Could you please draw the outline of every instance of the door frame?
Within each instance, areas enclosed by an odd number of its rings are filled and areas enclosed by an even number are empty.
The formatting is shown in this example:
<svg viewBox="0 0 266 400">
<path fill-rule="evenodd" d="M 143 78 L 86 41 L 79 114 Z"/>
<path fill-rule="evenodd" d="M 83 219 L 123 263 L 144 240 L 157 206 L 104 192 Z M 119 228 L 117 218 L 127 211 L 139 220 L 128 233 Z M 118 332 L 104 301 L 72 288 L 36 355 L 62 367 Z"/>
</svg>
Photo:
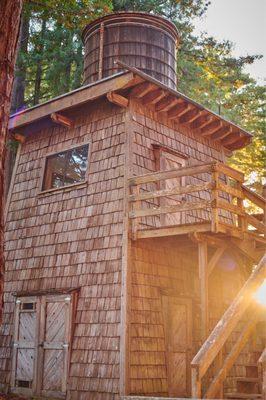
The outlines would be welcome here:
<svg viewBox="0 0 266 400">
<path fill-rule="evenodd" d="M 169 352 L 168 347 L 169 349 L 169 329 L 167 329 L 166 313 L 167 313 L 169 301 L 171 300 L 175 300 L 179 303 L 188 306 L 189 311 L 188 316 L 188 322 L 186 326 L 187 334 L 189 341 L 189 346 L 186 350 L 186 395 L 189 396 L 191 395 L 191 372 L 190 363 L 192 359 L 192 354 L 193 338 L 192 331 L 193 333 L 192 318 L 192 310 L 193 302 L 192 298 L 187 297 L 183 297 L 177 294 L 170 294 L 162 292 L 162 305 L 163 315 L 165 334 L 165 341 L 166 363 L 167 370 L 168 392 L 168 396 L 169 394 L 170 383 L 169 376 L 170 376 L 169 371 L 169 355 L 168 357 Z"/>
<path fill-rule="evenodd" d="M 69 374 L 70 360 L 74 326 L 74 313 L 77 303 L 78 290 L 76 289 L 63 293 L 59 292 L 35 295 L 35 296 L 25 294 L 16 296 L 14 315 L 14 336 L 12 356 L 12 361 L 10 387 L 11 392 L 28 396 L 54 396 L 58 398 L 65 398 L 67 390 L 67 382 Z M 44 350 L 43 345 L 45 330 L 46 315 L 45 314 L 46 308 L 46 303 L 54 299 L 54 300 L 63 301 L 69 305 L 66 322 L 67 336 L 68 342 L 67 353 L 64 357 L 64 379 L 62 383 L 63 392 L 46 391 L 42 390 L 43 364 Z M 36 332 L 35 337 L 33 375 L 32 388 L 27 388 L 16 386 L 17 357 L 19 346 L 18 342 L 19 328 L 19 318 L 22 304 L 31 302 L 35 303 L 36 321 Z"/>
</svg>

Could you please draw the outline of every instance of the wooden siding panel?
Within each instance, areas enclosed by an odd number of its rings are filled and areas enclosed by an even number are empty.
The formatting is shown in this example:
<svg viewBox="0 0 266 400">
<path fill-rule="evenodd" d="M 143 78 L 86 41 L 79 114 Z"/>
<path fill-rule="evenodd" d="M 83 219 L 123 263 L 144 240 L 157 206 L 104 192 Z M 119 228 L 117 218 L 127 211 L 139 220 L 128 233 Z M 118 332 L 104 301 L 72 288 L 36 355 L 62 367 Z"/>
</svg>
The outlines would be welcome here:
<svg viewBox="0 0 266 400">
<path fill-rule="evenodd" d="M 69 391 L 72 399 L 77 392 L 81 400 L 85 389 L 91 392 L 90 399 L 114 398 L 119 389 L 119 343 L 121 260 L 121 243 L 123 223 L 124 163 L 124 114 L 120 109 L 103 100 L 83 108 L 81 113 L 73 113 L 74 127 L 69 130 L 58 126 L 30 135 L 30 127 L 25 128 L 28 137 L 22 147 L 9 208 L 6 227 L 6 247 L 5 308 L 1 336 L 0 365 L 0 384 L 7 384 L 10 379 L 11 364 L 10 360 L 13 326 L 14 298 L 11 293 L 18 291 L 27 291 L 81 287 L 74 319 L 74 332 L 70 364 Z M 91 145 L 87 186 L 76 187 L 48 194 L 39 194 L 42 166 L 46 154 L 63 150 L 69 146 L 80 144 L 90 141 Z"/>
</svg>

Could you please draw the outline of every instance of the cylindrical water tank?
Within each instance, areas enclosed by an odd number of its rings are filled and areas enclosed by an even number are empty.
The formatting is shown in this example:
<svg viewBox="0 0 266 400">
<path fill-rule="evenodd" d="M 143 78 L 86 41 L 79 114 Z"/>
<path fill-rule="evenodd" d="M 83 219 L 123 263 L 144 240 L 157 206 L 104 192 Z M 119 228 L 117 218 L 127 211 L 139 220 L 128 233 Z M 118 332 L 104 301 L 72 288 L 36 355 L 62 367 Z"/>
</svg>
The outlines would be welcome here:
<svg viewBox="0 0 266 400">
<path fill-rule="evenodd" d="M 155 15 L 139 12 L 118 12 L 120 13 L 111 14 L 96 20 L 86 26 L 83 32 L 83 39 L 85 46 L 84 69 L 84 84 L 88 84 L 117 73 L 120 69 L 115 63 L 116 60 L 120 60 L 131 66 L 139 69 L 163 83 L 172 88 L 176 89 L 176 48 L 178 40 L 178 34 L 176 26 L 165 18 Z"/>
</svg>

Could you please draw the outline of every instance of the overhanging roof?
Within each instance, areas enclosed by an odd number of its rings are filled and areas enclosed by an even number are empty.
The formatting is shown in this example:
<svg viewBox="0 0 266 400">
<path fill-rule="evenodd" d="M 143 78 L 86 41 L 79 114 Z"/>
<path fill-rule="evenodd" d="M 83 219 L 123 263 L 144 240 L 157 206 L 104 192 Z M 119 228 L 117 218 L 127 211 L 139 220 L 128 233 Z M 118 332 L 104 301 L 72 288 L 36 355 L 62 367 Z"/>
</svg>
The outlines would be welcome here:
<svg viewBox="0 0 266 400">
<path fill-rule="evenodd" d="M 133 96 L 145 106 L 150 108 L 165 118 L 188 126 L 196 131 L 198 135 L 202 136 L 221 143 L 224 147 L 230 150 L 240 149 L 251 142 L 252 134 L 244 130 L 238 126 L 216 114 L 178 91 L 171 89 L 155 79 L 137 69 L 118 61 L 117 63 L 124 71 L 60 96 L 44 103 L 17 113 L 11 116 L 9 125 L 10 131 L 35 123 L 39 120 L 43 120 L 49 118 L 52 113 L 63 112 L 111 93 L 119 96 L 121 100 L 121 106 L 126 107 L 128 99 Z M 112 101 L 112 95 L 107 98 Z M 120 102 L 113 101 L 117 104 Z"/>
</svg>

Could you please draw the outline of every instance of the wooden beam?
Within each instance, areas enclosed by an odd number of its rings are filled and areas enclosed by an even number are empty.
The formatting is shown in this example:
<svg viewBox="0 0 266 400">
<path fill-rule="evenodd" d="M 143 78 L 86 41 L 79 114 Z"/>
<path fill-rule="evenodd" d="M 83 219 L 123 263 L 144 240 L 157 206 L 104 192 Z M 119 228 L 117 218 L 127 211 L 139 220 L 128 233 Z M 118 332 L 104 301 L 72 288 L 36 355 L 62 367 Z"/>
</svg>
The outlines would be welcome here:
<svg viewBox="0 0 266 400">
<path fill-rule="evenodd" d="M 212 124 L 215 119 L 213 119 L 215 118 L 211 116 L 211 117 L 204 118 L 204 120 L 200 123 L 199 124 L 196 128 L 200 130 L 207 127 L 208 125 Z"/>
<path fill-rule="evenodd" d="M 65 127 L 69 128 L 73 127 L 74 123 L 73 120 L 69 118 L 58 113 L 51 113 L 51 117 L 52 121 L 56 123 Z"/>
<path fill-rule="evenodd" d="M 208 245 L 214 247 L 218 247 L 223 248 L 225 245 L 225 240 L 213 235 L 209 235 L 204 233 L 195 232 L 197 233 L 192 237 L 191 235 L 191 240 L 192 240 L 198 243 L 198 242 L 202 242 L 206 241 Z"/>
<path fill-rule="evenodd" d="M 157 237 L 165 237 L 188 234 L 196 231 L 199 232 L 210 232 L 211 228 L 211 224 L 209 223 L 197 223 L 195 224 L 191 224 L 176 226 L 165 228 L 159 228 L 151 229 L 139 230 L 137 236 L 138 239 L 141 239 Z"/>
<path fill-rule="evenodd" d="M 208 119 L 208 113 L 206 112 L 207 113 L 203 112 L 206 110 L 202 110 L 198 116 L 190 123 L 192 128 L 197 129 L 199 128 L 197 127 L 206 122 L 206 116 Z"/>
<path fill-rule="evenodd" d="M 187 113 L 181 117 L 180 116 L 179 123 L 182 124 L 186 124 L 190 123 L 199 116 L 200 112 L 199 110 L 194 108 L 195 109 L 192 109 Z"/>
<path fill-rule="evenodd" d="M 195 114 L 195 116 L 190 118 L 189 122 L 187 123 L 191 124 L 196 121 L 201 117 L 205 115 L 206 113 L 207 115 L 207 111 L 203 110 L 201 112 L 200 110 L 198 114 Z"/>
<path fill-rule="evenodd" d="M 234 132 L 230 133 L 232 134 L 230 135 L 221 142 L 222 145 L 226 147 L 227 146 L 231 145 L 237 142 L 242 138 L 241 133 L 240 134 L 236 134 L 238 133 L 234 131 Z"/>
<path fill-rule="evenodd" d="M 185 102 L 183 99 L 174 97 L 172 96 L 167 96 L 167 97 L 163 99 L 156 105 L 155 110 L 157 112 L 166 112 L 175 106 L 175 105 L 185 103 Z"/>
<path fill-rule="evenodd" d="M 192 165 L 188 167 L 182 167 L 182 168 L 165 171 L 161 171 L 149 173 L 141 176 L 136 176 L 129 179 L 129 186 L 132 186 L 150 182 L 156 182 L 162 180 L 176 178 L 180 177 L 187 176 L 195 175 L 207 172 L 212 172 L 217 163 L 215 161 L 211 161 L 208 163 Z"/>
<path fill-rule="evenodd" d="M 137 98 L 141 98 L 148 94 L 149 92 L 153 91 L 158 88 L 153 84 L 149 82 L 144 82 L 140 84 L 139 85 L 132 89 L 131 94 L 132 96 Z"/>
<path fill-rule="evenodd" d="M 206 182 L 206 183 L 195 185 L 189 185 L 182 187 L 175 187 L 172 189 L 168 189 L 158 190 L 150 192 L 146 192 L 142 193 L 137 196 L 133 194 L 129 196 L 129 201 L 141 201 L 150 199 L 155 198 L 168 196 L 173 195 L 179 195 L 197 192 L 200 191 L 210 190 L 212 187 L 212 183 L 210 182 Z"/>
<path fill-rule="evenodd" d="M 26 138 L 24 135 L 16 133 L 15 132 L 12 136 L 15 140 L 22 144 L 25 142 Z"/>
<path fill-rule="evenodd" d="M 179 107 L 175 107 L 175 108 L 170 110 L 167 114 L 167 118 L 171 120 L 172 119 L 179 118 L 183 115 L 185 114 L 193 108 L 193 106 L 187 103 L 187 104 L 182 105 Z"/>
<path fill-rule="evenodd" d="M 153 91 L 144 96 L 142 100 L 142 104 L 147 105 L 151 104 L 153 105 L 157 103 L 168 94 L 163 90 L 161 89 L 157 89 Z"/>
<path fill-rule="evenodd" d="M 252 142 L 252 138 L 250 137 L 242 136 L 244 137 L 240 137 L 239 140 L 235 141 L 234 143 L 230 145 L 230 150 L 235 150 L 243 147 L 246 146 Z M 225 146 L 226 148 L 226 145 Z"/>
<path fill-rule="evenodd" d="M 223 183 L 221 180 L 219 180 L 217 185 L 217 189 L 231 195 L 240 199 L 244 199 L 244 195 L 243 191 L 240 190 L 235 188 L 236 187 L 231 186 L 228 184 Z"/>
<path fill-rule="evenodd" d="M 212 124 L 213 125 L 208 128 L 210 129 L 204 129 L 204 131 L 201 129 L 202 134 L 200 134 L 204 137 L 210 136 L 214 134 L 216 132 L 222 127 L 222 123 L 220 122 L 216 122 L 216 121 Z"/>
<path fill-rule="evenodd" d="M 199 201 L 186 201 L 179 204 L 174 205 L 170 206 L 154 208 L 148 208 L 136 210 L 130 212 L 129 215 L 130 218 L 136 218 L 148 216 L 152 216 L 171 213 L 203 209 L 210 208 L 211 206 L 211 201 L 201 200 Z"/>
<path fill-rule="evenodd" d="M 246 198 L 259 207 L 263 210 L 265 210 L 266 205 L 266 201 L 264 197 L 255 192 L 254 192 L 244 185 L 242 185 L 242 190 Z"/>
<path fill-rule="evenodd" d="M 209 319 L 208 312 L 208 272 L 207 267 L 208 269 L 207 254 L 207 242 L 198 242 L 198 257 L 199 269 L 200 289 L 200 293 L 201 315 L 201 339 L 203 343 L 207 337 L 208 329 L 208 317 Z"/>
<path fill-rule="evenodd" d="M 218 163 L 216 166 L 216 167 L 220 174 L 221 173 L 222 173 L 230 177 L 235 180 L 240 182 L 244 182 L 244 174 L 241 172 L 227 165 L 222 163 Z"/>
<path fill-rule="evenodd" d="M 251 215 L 246 215 L 246 217 L 247 223 L 251 225 L 256 228 L 258 232 L 265 234 L 266 227 L 263 223 L 259 221 L 254 217 Z"/>
<path fill-rule="evenodd" d="M 114 104 L 124 108 L 128 107 L 129 101 L 126 97 L 122 96 L 121 95 L 116 93 L 112 91 L 107 93 L 107 99 Z"/>
<path fill-rule="evenodd" d="M 221 257 L 224 253 L 225 249 L 226 251 L 227 246 L 226 245 L 223 247 L 221 247 L 217 249 L 208 263 L 207 270 L 208 275 L 209 277 L 215 267 L 217 263 Z"/>
<path fill-rule="evenodd" d="M 233 128 L 225 126 L 227 127 L 222 127 L 212 136 L 212 140 L 217 141 L 219 141 L 230 135 L 232 133 L 232 129 Z"/>
</svg>

